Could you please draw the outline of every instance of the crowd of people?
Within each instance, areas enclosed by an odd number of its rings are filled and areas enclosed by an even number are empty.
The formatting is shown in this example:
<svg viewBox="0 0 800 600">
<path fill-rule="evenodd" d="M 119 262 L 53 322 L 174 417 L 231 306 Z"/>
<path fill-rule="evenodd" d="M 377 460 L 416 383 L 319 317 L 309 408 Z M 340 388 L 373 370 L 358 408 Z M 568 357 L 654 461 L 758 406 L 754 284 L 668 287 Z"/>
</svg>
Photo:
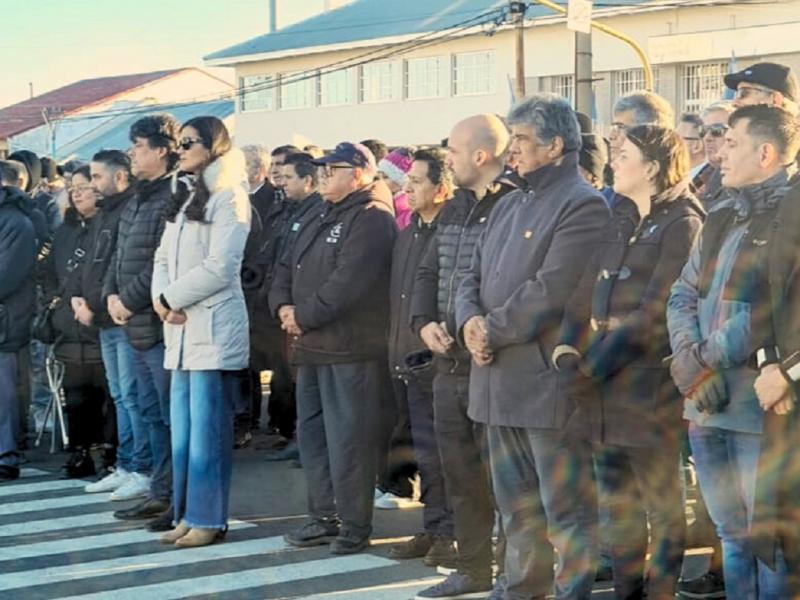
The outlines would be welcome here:
<svg viewBox="0 0 800 600">
<path fill-rule="evenodd" d="M 800 211 L 798 83 L 790 68 L 761 62 L 724 78 L 735 98 L 677 118 L 668 102 L 652 92 L 634 92 L 617 100 L 607 140 L 562 97 L 537 93 L 518 102 L 505 117 L 480 113 L 455 123 L 441 147 L 389 148 L 379 140 L 345 141 L 326 152 L 314 146 L 234 147 L 223 121 L 202 115 L 181 124 L 168 114 L 144 116 L 130 127 L 130 149 L 102 149 L 88 164 L 55 162 L 18 150 L 0 164 L 0 480 L 17 479 L 25 426 L 46 427 L 55 385 L 63 389 L 70 451 L 62 476 L 91 479 L 84 490 L 136 502 L 113 513 L 120 519 L 140 519 L 167 544 L 191 548 L 219 542 L 227 531 L 234 448 L 247 445 L 263 411 L 279 440 L 267 460 L 293 460 L 306 473 L 308 522 L 284 535 L 293 547 L 328 545 L 333 554 L 358 554 L 370 545 L 374 508 L 423 507 L 421 532 L 390 548 L 389 556 L 452 569 L 442 581 L 419 592 L 417 598 L 589 599 L 595 579 L 606 575 L 619 599 L 691 597 L 774 600 L 800 598 L 800 437 Z M 713 546 L 709 570 L 699 579 L 681 580 L 684 554 L 693 545 Z M 694 492 L 694 525 L 687 527 L 686 500 Z M 63 379 L 53 383 L 54 365 L 63 365 Z"/>
</svg>

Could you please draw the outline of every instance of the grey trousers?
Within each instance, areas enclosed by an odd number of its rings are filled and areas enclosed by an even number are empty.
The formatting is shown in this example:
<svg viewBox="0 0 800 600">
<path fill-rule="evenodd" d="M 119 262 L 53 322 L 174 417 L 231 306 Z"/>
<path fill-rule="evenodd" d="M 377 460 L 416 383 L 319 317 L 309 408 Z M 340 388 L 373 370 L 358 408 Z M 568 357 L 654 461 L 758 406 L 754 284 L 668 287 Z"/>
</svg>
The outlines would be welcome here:
<svg viewBox="0 0 800 600">
<path fill-rule="evenodd" d="M 300 456 L 307 482 L 309 512 L 314 519 L 340 519 L 342 523 L 341 535 L 358 539 L 369 536 L 372 530 L 372 518 L 376 472 L 377 437 L 379 424 L 380 363 L 374 362 L 322 365 L 300 365 L 297 372 L 298 443 Z"/>
<path fill-rule="evenodd" d="M 586 600 L 590 598 L 595 575 L 597 547 L 597 509 L 592 456 L 589 444 L 569 438 L 554 430 L 488 426 L 487 430 L 492 476 L 496 500 L 501 513 L 507 539 L 505 570 L 507 582 L 504 600 L 524 600 L 543 599 L 550 593 L 553 580 L 553 547 L 558 551 L 558 563 L 555 575 L 555 599 Z"/>
</svg>

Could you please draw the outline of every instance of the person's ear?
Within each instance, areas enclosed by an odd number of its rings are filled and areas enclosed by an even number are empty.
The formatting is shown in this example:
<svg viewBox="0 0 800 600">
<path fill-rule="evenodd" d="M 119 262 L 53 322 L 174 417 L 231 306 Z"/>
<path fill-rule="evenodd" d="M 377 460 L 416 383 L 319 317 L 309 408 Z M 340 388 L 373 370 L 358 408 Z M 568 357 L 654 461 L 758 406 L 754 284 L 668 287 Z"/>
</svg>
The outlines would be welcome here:
<svg viewBox="0 0 800 600">
<path fill-rule="evenodd" d="M 551 159 L 555 159 L 563 155 L 564 149 L 564 140 L 559 136 L 555 136 L 550 144 L 550 148 L 548 151 L 548 157 Z"/>
</svg>

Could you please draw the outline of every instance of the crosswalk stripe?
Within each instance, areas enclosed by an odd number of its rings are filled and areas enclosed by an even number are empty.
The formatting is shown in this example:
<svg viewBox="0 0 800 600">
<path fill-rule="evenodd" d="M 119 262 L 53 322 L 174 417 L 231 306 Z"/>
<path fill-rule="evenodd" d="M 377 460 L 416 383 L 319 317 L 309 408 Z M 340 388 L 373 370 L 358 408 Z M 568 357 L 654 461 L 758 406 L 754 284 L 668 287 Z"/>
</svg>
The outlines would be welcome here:
<svg viewBox="0 0 800 600">
<path fill-rule="evenodd" d="M 397 561 L 368 554 L 363 555 L 336 557 L 228 573 L 140 586 L 90 594 L 81 594 L 60 600 L 138 600 L 149 595 L 160 600 L 175 600 L 195 595 L 219 594 L 239 590 L 352 572 L 363 571 L 397 565 Z"/>
<path fill-rule="evenodd" d="M 407 600 L 418 592 L 442 580 L 442 576 L 387 584 L 354 589 L 334 591 L 299 597 L 295 600 Z"/>
<path fill-rule="evenodd" d="M 21 468 L 20 471 L 20 478 L 22 479 L 41 476 L 48 475 L 53 475 L 52 472 L 31 468 Z"/>
<path fill-rule="evenodd" d="M 22 501 L 0 505 L 0 516 L 4 516 L 22 513 L 89 505 L 94 504 L 106 503 L 110 502 L 108 494 L 81 494 L 79 495 L 69 496 L 39 500 Z"/>
<path fill-rule="evenodd" d="M 282 537 L 269 537 L 260 539 L 226 543 L 191 549 L 174 549 L 127 557 L 86 562 L 78 564 L 50 567 L 2 574 L 0 578 L 0 591 L 23 588 L 32 585 L 44 585 L 131 572 L 187 565 L 203 561 L 239 558 L 256 554 L 266 554 L 280 552 L 288 549 Z M 160 593 L 157 597 L 162 600 Z"/>
<path fill-rule="evenodd" d="M 121 522 L 113 517 L 113 511 L 107 512 L 93 513 L 68 517 L 64 517 L 53 519 L 47 519 L 8 524 L 0 526 L 0 540 L 6 537 L 45 533 L 68 529 L 110 524 Z"/>
<path fill-rule="evenodd" d="M 59 554 L 145 542 L 157 542 L 160 534 L 141 529 L 136 530 L 110 533 L 52 541 L 41 542 L 0 548 L 0 561 L 26 559 L 42 556 Z M 229 530 L 238 530 L 256 527 L 256 525 L 239 521 L 230 521 Z"/>
<path fill-rule="evenodd" d="M 61 490 L 84 488 L 87 484 L 85 481 L 77 480 L 64 480 L 46 481 L 31 483 L 26 483 L 0 487 L 0 497 L 6 497 L 16 495 L 37 493 Z"/>
</svg>

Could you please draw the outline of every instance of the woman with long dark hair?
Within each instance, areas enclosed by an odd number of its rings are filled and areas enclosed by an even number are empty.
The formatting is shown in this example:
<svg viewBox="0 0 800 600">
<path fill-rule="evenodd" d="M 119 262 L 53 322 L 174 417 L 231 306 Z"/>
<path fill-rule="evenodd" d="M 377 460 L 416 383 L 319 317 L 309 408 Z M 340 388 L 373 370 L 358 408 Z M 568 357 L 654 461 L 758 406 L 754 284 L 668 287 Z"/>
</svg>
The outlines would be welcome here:
<svg viewBox="0 0 800 600">
<path fill-rule="evenodd" d="M 689 191 L 689 155 L 684 142 L 674 130 L 656 126 L 639 126 L 629 129 L 612 163 L 617 201 L 594 259 L 577 289 L 553 360 L 558 369 L 579 368 L 581 385 L 573 391 L 594 443 L 599 499 L 610 518 L 608 548 L 612 556 L 615 592 L 618 599 L 640 599 L 646 594 L 651 599 L 673 599 L 681 570 L 685 539 L 685 523 L 679 474 L 680 443 L 684 429 L 680 396 L 671 379 L 665 359 L 671 354 L 666 323 L 666 305 L 670 290 L 686 262 L 703 220 L 704 210 Z M 645 573 L 645 559 L 648 550 L 648 522 L 651 560 Z"/>
<path fill-rule="evenodd" d="M 183 125 L 178 149 L 180 170 L 194 175 L 194 188 L 187 194 L 176 194 L 155 259 L 152 291 L 154 308 L 164 323 L 166 352 L 165 367 L 171 371 L 171 433 L 172 437 L 174 529 L 162 536 L 162 541 L 182 547 L 204 546 L 223 538 L 227 528 L 233 440 L 233 395 L 238 384 L 235 372 L 248 366 L 249 354 L 248 320 L 240 278 L 241 264 L 250 221 L 250 207 L 246 187 L 245 161 L 242 152 L 232 146 L 227 129 L 219 119 L 210 116 L 191 119 Z"/>
</svg>

